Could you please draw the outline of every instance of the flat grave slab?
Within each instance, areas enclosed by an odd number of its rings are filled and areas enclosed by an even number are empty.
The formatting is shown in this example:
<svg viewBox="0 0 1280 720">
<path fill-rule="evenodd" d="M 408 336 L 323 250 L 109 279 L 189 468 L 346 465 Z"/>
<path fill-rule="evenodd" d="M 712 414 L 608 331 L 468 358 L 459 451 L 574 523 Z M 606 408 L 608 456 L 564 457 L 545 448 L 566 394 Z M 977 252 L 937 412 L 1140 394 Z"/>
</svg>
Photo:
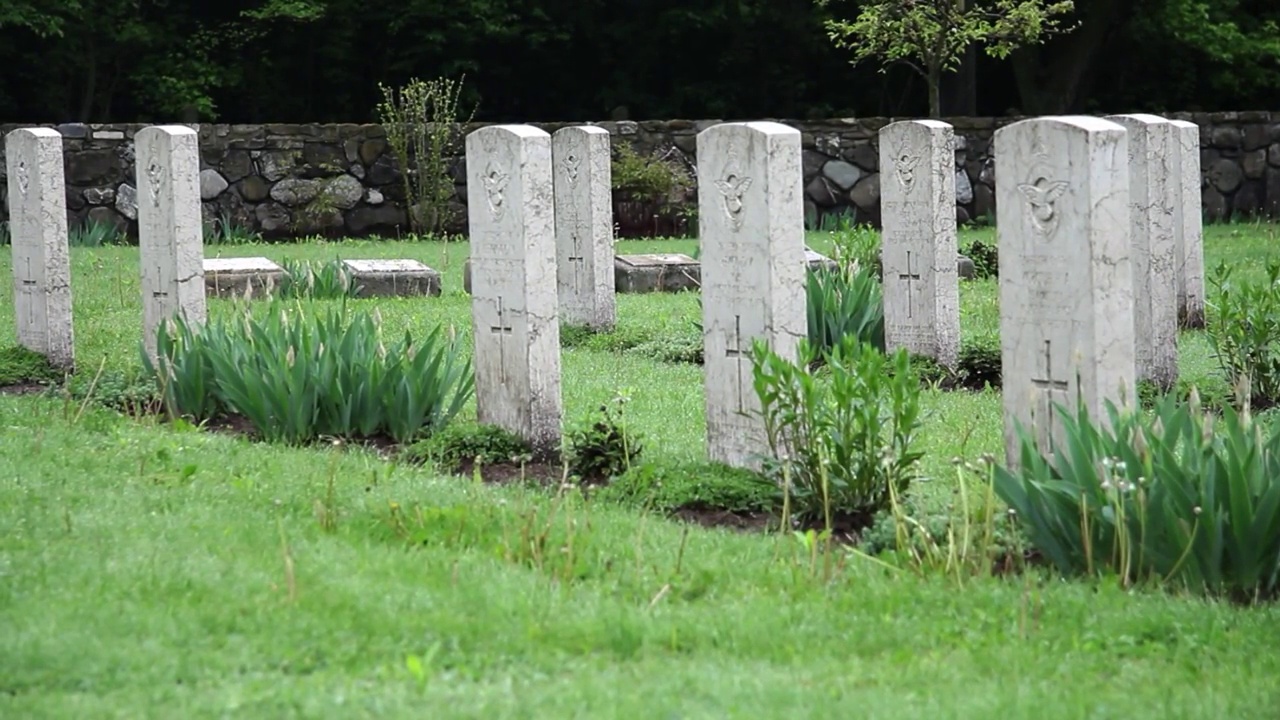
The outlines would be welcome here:
<svg viewBox="0 0 1280 720">
<path fill-rule="evenodd" d="M 806 263 L 810 269 L 827 268 L 825 269 L 834 270 L 838 268 L 838 263 L 833 259 L 806 247 L 805 250 Z"/>
<path fill-rule="evenodd" d="M 409 259 L 344 259 L 343 264 L 356 284 L 361 286 L 357 297 L 376 297 L 439 296 L 441 292 L 441 276 L 439 272 L 418 261 Z"/>
<path fill-rule="evenodd" d="M 619 255 L 615 257 L 615 288 L 618 293 L 676 292 L 684 290 L 698 290 L 701 285 L 701 267 L 699 261 L 686 254 L 678 253 L 658 254 Z"/>
<path fill-rule="evenodd" d="M 247 288 L 251 288 L 249 297 L 264 297 L 270 288 L 278 284 L 283 276 L 283 269 L 276 263 L 265 257 L 230 257 L 226 258 L 204 258 L 203 265 L 206 294 L 218 297 L 244 297 Z"/>
</svg>

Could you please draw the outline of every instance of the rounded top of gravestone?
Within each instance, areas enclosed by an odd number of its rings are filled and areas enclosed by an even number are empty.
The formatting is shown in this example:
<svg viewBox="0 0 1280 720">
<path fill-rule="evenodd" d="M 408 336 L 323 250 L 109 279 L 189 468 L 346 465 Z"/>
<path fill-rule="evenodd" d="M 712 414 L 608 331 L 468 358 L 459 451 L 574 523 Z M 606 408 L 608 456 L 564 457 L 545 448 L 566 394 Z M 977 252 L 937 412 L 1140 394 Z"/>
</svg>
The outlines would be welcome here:
<svg viewBox="0 0 1280 720">
<path fill-rule="evenodd" d="M 62 138 L 62 134 L 54 128 L 41 127 L 18 128 L 7 134 L 7 137 L 14 138 L 28 137 L 35 138 Z"/>
<path fill-rule="evenodd" d="M 1165 124 L 1171 122 L 1167 119 L 1153 114 L 1145 113 L 1133 113 L 1127 114 L 1108 115 L 1105 119 L 1124 125 L 1146 125 Z"/>
<path fill-rule="evenodd" d="M 152 135 L 185 136 L 189 135 L 194 136 L 198 134 L 195 129 L 182 125 L 154 125 L 143 128 L 136 134 L 135 139 L 145 139 L 145 136 Z"/>
<path fill-rule="evenodd" d="M 482 127 L 472 132 L 469 136 L 481 137 L 488 135 L 508 135 L 520 138 L 549 138 L 550 134 L 539 128 L 526 124 L 502 124 Z"/>
<path fill-rule="evenodd" d="M 794 136 L 799 138 L 801 134 L 799 130 L 786 124 L 773 121 L 746 121 L 744 122 L 726 122 L 710 126 L 698 133 L 698 137 L 710 137 L 726 133 L 733 133 L 745 130 L 751 131 L 768 136 Z"/>
<path fill-rule="evenodd" d="M 553 133 L 553 136 L 557 136 L 578 133 L 590 135 L 609 135 L 609 131 L 601 127 L 594 125 L 579 125 L 575 126 L 570 126 L 562 128 Z"/>
<path fill-rule="evenodd" d="M 932 119 L 911 119 L 893 122 L 881 128 L 878 133 L 882 134 L 911 129 L 923 128 L 933 130 L 945 130 L 949 129 L 954 130 L 954 126 L 949 123 L 940 120 Z"/>
<path fill-rule="evenodd" d="M 1048 116 L 1023 119 L 998 128 L 993 135 L 997 138 L 1008 135 L 1016 135 L 1032 127 L 1051 127 L 1064 130 L 1069 129 L 1079 130 L 1088 133 L 1126 133 L 1125 128 L 1116 122 L 1099 117 L 1078 115 L 1065 115 L 1063 116 Z"/>
</svg>

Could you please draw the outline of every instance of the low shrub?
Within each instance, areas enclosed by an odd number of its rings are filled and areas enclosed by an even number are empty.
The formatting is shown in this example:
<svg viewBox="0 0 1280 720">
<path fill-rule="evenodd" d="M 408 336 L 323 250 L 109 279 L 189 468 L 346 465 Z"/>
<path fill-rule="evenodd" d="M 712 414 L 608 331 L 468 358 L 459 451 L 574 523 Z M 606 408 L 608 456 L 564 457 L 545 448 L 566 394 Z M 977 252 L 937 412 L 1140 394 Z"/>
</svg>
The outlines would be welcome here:
<svg viewBox="0 0 1280 720">
<path fill-rule="evenodd" d="M 248 315 L 199 327 L 190 326 L 180 317 L 163 324 L 157 332 L 157 362 L 143 353 L 144 368 L 157 380 L 168 413 L 202 422 L 225 412 L 244 416 L 265 440 L 303 443 L 323 436 L 370 438 L 384 435 L 402 443 L 448 425 L 474 392 L 474 375 L 457 342 L 438 326 L 417 343 L 408 331 L 400 341 L 386 346 L 378 319 L 364 312 L 347 317 L 343 310 L 293 307 L 273 302 L 262 321 Z"/>
<path fill-rule="evenodd" d="M 531 458 L 531 447 L 522 437 L 506 429 L 492 424 L 471 422 L 449 425 L 408 447 L 403 455 L 411 461 L 431 463 L 443 472 L 452 473 L 463 471 L 468 464 L 489 465 L 503 463 L 514 463 Z"/>
<path fill-rule="evenodd" d="M 982 336 L 962 341 L 957 364 L 958 381 L 962 386 L 977 390 L 983 390 L 988 386 L 998 389 L 1002 387 L 1002 350 L 999 336 Z"/>
<path fill-rule="evenodd" d="M 1220 425 L 1201 406 L 1195 392 L 1188 404 L 1166 397 L 1148 420 L 1141 412 L 1119 411 L 1113 403 L 1106 406 L 1109 423 L 1094 422 L 1082 406 L 1074 415 L 1058 410 L 1066 438 L 1050 458 L 1038 451 L 1032 434 L 1020 431 L 1019 470 L 996 466 L 994 481 L 999 497 L 1012 508 L 1033 544 L 1064 576 L 1115 576 L 1126 585 L 1150 583 L 1246 602 L 1274 599 L 1280 592 L 1280 428 L 1267 433 L 1246 413 L 1224 408 Z"/>
<path fill-rule="evenodd" d="M 1254 408 L 1268 407 L 1280 401 L 1280 261 L 1267 261 L 1266 281 L 1259 283 L 1236 283 L 1232 278 L 1235 268 L 1221 262 L 1209 277 L 1213 291 L 1212 314 L 1205 330 L 1213 353 L 1230 386 L 1236 389 L 1238 405 L 1242 407 L 1247 403 Z"/>
<path fill-rule="evenodd" d="M 15 345 L 0 348 L 0 387 L 27 383 L 36 384 L 52 384 L 62 380 L 63 372 L 51 365 L 46 356 L 22 346 Z"/>
<path fill-rule="evenodd" d="M 829 527 L 834 514 L 868 520 L 877 512 L 889 506 L 892 494 L 903 495 L 923 454 L 912 448 L 920 423 L 920 380 L 911 369 L 908 353 L 903 349 L 889 355 L 849 334 L 827 354 L 821 377 L 812 369 L 820 350 L 807 340 L 800 341 L 796 359 L 781 357 L 758 339 L 753 345 L 754 386 L 761 403 L 765 432 L 771 456 L 763 459 L 766 472 L 783 490 L 789 509 L 800 521 L 824 520 Z"/>
<path fill-rule="evenodd" d="M 974 263 L 975 279 L 991 279 L 998 278 L 999 269 L 998 246 L 994 243 L 987 243 L 981 240 L 974 240 L 962 253 Z"/>
<path fill-rule="evenodd" d="M 623 411 L 627 398 L 623 395 L 616 395 L 612 402 L 615 407 L 611 409 L 609 404 L 602 404 L 599 408 L 601 417 L 587 426 L 571 430 L 567 437 L 568 447 L 567 452 L 568 470 L 571 476 L 587 481 L 605 480 L 624 473 L 642 453 L 643 446 L 640 434 L 626 425 Z"/>
<path fill-rule="evenodd" d="M 732 513 L 755 513 L 772 511 L 779 506 L 781 495 L 779 489 L 771 480 L 751 471 L 715 463 L 697 462 L 673 463 L 654 460 L 633 464 L 629 469 L 613 478 L 609 484 L 592 492 L 592 498 L 597 501 L 618 503 L 662 513 L 671 513 L 684 509 L 714 509 Z"/>
<path fill-rule="evenodd" d="M 647 341 L 630 348 L 627 352 L 652 358 L 665 362 L 703 365 L 705 345 L 701 334 L 692 333 L 667 336 Z"/>
</svg>

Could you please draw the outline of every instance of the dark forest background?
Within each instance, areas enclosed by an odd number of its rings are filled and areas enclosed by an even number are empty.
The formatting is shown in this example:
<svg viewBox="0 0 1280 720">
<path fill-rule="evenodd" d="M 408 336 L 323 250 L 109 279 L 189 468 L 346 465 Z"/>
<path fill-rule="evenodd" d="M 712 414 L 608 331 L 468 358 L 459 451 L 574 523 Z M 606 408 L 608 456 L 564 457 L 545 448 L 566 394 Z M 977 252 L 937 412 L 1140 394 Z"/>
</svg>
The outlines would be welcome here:
<svg viewBox="0 0 1280 720">
<path fill-rule="evenodd" d="M 691 118 L 747 119 L 927 114 L 926 90 L 921 80 L 906 66 L 849 65 L 847 53 L 831 46 L 822 25 L 825 16 L 855 17 L 858 0 L 835 1 L 821 10 L 810 0 L 344 0 L 0 0 L 0 122 L 376 122 L 381 83 L 397 87 L 412 78 L 465 77 L 464 107 L 477 106 L 476 120 L 508 122 Z M 1280 0 L 1076 0 L 1077 30 L 999 62 L 977 53 L 945 86 L 943 115 L 1249 110 L 1280 109 Z"/>
</svg>

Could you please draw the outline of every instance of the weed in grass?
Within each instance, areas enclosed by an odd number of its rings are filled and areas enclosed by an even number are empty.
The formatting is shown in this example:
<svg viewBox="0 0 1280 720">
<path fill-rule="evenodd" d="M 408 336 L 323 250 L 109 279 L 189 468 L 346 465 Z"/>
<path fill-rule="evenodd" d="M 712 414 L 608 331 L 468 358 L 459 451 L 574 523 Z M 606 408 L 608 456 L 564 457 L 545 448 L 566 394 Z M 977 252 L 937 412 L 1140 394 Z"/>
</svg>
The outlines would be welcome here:
<svg viewBox="0 0 1280 720">
<path fill-rule="evenodd" d="M 203 242 L 207 245 L 217 245 L 238 246 L 256 244 L 263 242 L 262 234 L 237 222 L 230 212 L 222 209 L 212 223 L 205 224 L 203 236 Z"/>
<path fill-rule="evenodd" d="M 1262 282 L 1232 281 L 1237 269 L 1221 262 L 1209 276 L 1212 291 L 1211 312 L 1206 334 L 1218 363 L 1230 386 L 1241 390 L 1236 400 L 1237 407 L 1265 408 L 1280 402 L 1280 261 L 1268 261 Z"/>
<path fill-rule="evenodd" d="M 601 417 L 585 427 L 570 430 L 567 437 L 567 465 L 570 476 L 588 482 L 600 482 L 622 474 L 630 469 L 643 450 L 642 435 L 629 427 L 625 420 L 624 407 L 629 398 L 625 393 L 617 393 L 610 404 L 602 404 L 599 408 Z"/>
<path fill-rule="evenodd" d="M 496 425 L 484 423 L 469 422 L 451 424 L 434 432 L 430 436 L 411 445 L 405 449 L 404 456 L 412 462 L 430 462 L 441 472 L 449 473 L 466 472 L 470 466 L 526 462 L 532 452 L 529 443 L 515 433 Z"/>
<path fill-rule="evenodd" d="M 71 228 L 69 233 L 68 242 L 69 247 L 79 247 L 96 248 L 111 245 L 124 244 L 124 233 L 119 227 L 112 223 L 96 221 L 87 221 Z"/>
</svg>

